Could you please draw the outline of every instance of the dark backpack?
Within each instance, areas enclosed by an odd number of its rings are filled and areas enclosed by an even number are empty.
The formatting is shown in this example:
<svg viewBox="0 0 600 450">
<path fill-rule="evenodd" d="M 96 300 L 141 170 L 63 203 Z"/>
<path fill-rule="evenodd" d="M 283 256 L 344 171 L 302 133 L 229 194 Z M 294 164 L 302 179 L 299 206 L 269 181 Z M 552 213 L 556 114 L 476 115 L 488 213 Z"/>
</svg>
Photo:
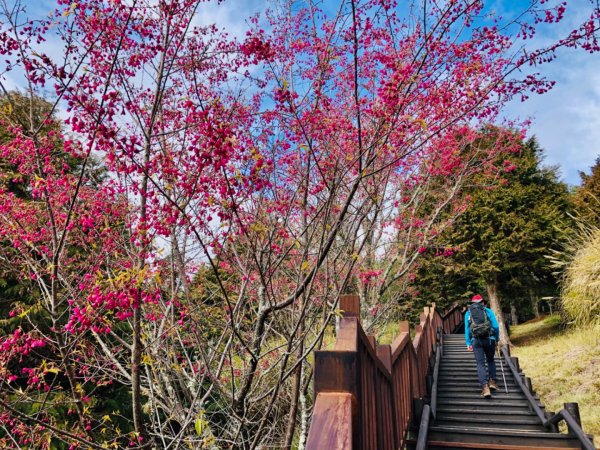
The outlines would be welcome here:
<svg viewBox="0 0 600 450">
<path fill-rule="evenodd" d="M 473 304 L 469 307 L 470 315 L 470 320 L 469 327 L 471 335 L 476 338 L 488 338 L 491 333 L 491 324 L 482 302 L 478 302 Z"/>
</svg>

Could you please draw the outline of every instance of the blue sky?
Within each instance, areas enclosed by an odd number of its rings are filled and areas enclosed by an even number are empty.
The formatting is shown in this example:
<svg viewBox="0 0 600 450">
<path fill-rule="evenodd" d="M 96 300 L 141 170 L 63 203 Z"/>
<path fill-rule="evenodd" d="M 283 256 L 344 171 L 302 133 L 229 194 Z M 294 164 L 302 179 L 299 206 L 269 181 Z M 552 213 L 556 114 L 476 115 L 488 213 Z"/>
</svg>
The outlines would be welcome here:
<svg viewBox="0 0 600 450">
<path fill-rule="evenodd" d="M 516 100 L 509 104 L 505 111 L 505 116 L 510 119 L 524 119 L 529 118 L 533 121 L 528 134 L 536 136 L 546 155 L 545 164 L 559 166 L 562 179 L 573 186 L 580 183 L 579 171 L 588 171 L 600 153 L 600 55 L 591 55 L 581 51 L 567 49 L 560 52 L 558 59 L 537 69 L 558 83 L 550 92 L 540 96 L 532 96 L 526 103 Z M 247 29 L 245 18 L 254 13 L 265 9 L 268 0 L 227 0 L 219 5 L 215 3 L 206 3 L 199 10 L 200 15 L 198 19 L 201 23 L 215 22 L 233 35 L 242 37 Z M 564 36 L 570 27 L 581 18 L 581 11 L 590 7 L 590 0 L 570 0 L 566 20 L 559 27 L 549 27 L 537 35 L 534 43 L 551 41 Z M 521 2 L 516 0 L 494 0 L 491 7 L 505 17 L 510 16 Z M 55 2 L 51 0 L 36 0 L 29 3 L 29 7 L 37 12 L 49 12 L 54 6 Z M 17 84 L 12 80 L 8 80 L 7 86 L 13 87 Z M 400 4 L 408 0 L 399 0 Z"/>
<path fill-rule="evenodd" d="M 545 95 L 532 96 L 525 102 L 516 99 L 507 106 L 505 116 L 510 119 L 531 119 L 532 123 L 529 130 L 529 136 L 535 135 L 545 152 L 545 164 L 559 167 L 562 180 L 571 185 L 580 184 L 579 171 L 588 171 L 600 154 L 600 55 L 591 55 L 581 50 L 565 49 L 558 53 L 557 60 L 534 69 L 545 74 L 548 78 L 556 81 L 555 87 Z M 218 6 L 212 5 L 205 9 L 204 21 L 214 16 L 218 24 L 241 36 L 245 28 L 240 9 L 244 15 L 263 10 L 268 1 L 260 0 L 228 0 Z M 560 25 L 542 28 L 531 44 L 535 45 L 552 41 L 565 36 L 567 32 L 583 19 L 582 11 L 589 11 L 590 0 L 569 0 L 566 17 Z M 492 0 L 490 8 L 495 10 L 504 17 L 509 17 L 523 7 L 523 0 Z M 400 4 L 409 0 L 398 0 Z"/>
<path fill-rule="evenodd" d="M 546 154 L 545 164 L 550 165 L 558 165 L 563 180 L 572 185 L 580 184 L 579 171 L 588 172 L 600 154 L 600 54 L 592 55 L 581 50 L 561 49 L 556 60 L 534 69 L 545 74 L 548 78 L 556 81 L 555 87 L 545 95 L 533 96 L 525 102 L 515 100 L 504 110 L 507 117 L 531 118 L 533 122 L 529 130 L 529 135 L 535 135 Z M 569 0 L 565 18 L 559 26 L 546 27 L 535 37 L 534 44 L 552 41 L 566 36 L 567 32 L 586 17 L 583 11 L 589 11 L 591 0 Z M 518 0 L 496 0 L 496 6 L 502 15 L 509 15 L 522 2 Z"/>
<path fill-rule="evenodd" d="M 600 57 L 596 55 L 587 55 L 568 52 L 544 69 L 548 76 L 558 82 L 550 92 L 540 96 L 532 97 L 526 102 L 513 101 L 506 110 L 507 115 L 522 117 L 531 117 L 533 121 L 528 134 L 536 136 L 546 155 L 545 163 L 549 165 L 559 165 L 562 179 L 570 184 L 580 184 L 579 170 L 589 173 L 589 169 L 600 155 Z"/>
</svg>

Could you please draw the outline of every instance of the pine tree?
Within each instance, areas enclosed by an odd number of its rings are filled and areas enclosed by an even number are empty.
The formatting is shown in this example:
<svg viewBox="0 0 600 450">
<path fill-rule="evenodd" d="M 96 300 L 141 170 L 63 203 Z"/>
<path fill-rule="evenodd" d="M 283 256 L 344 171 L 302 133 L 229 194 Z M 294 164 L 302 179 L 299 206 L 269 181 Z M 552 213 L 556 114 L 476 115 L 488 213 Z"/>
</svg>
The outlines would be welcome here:
<svg viewBox="0 0 600 450">
<path fill-rule="evenodd" d="M 478 286 L 486 291 L 491 305 L 500 321 L 504 322 L 500 300 L 504 295 L 506 305 L 523 310 L 526 305 L 516 299 L 531 298 L 536 299 L 540 293 L 552 292 L 557 286 L 546 256 L 562 237 L 563 229 L 568 226 L 569 200 L 567 186 L 559 181 L 556 168 L 542 166 L 542 152 L 536 140 L 533 138 L 521 144 L 520 152 L 504 163 L 506 170 L 499 187 L 490 185 L 488 177 L 480 176 L 466 195 L 471 195 L 472 204 L 456 221 L 452 229 L 440 236 L 440 247 L 458 249 L 456 256 L 444 257 L 441 251 L 430 252 L 420 270 L 424 277 L 418 281 L 428 295 L 434 298 L 462 293 L 466 297 L 474 293 Z M 501 340 L 505 343 L 509 341 L 502 326 Z M 436 286 L 443 286 L 443 291 L 436 292 Z"/>
<path fill-rule="evenodd" d="M 600 227 L 600 157 L 598 157 L 592 167 L 589 175 L 580 171 L 581 182 L 581 186 L 575 189 L 573 197 L 574 204 L 579 217 L 585 222 L 595 226 Z"/>
</svg>

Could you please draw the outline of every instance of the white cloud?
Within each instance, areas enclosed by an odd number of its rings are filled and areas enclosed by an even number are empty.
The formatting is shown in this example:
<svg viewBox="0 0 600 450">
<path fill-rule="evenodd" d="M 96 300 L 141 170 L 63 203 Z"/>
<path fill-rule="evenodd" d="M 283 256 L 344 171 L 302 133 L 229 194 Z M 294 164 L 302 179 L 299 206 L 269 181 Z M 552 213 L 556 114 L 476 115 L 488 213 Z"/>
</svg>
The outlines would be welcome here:
<svg viewBox="0 0 600 450">
<path fill-rule="evenodd" d="M 263 0 L 229 0 L 221 3 L 213 2 L 202 3 L 198 9 L 197 20 L 197 25 L 207 25 L 215 23 L 220 30 L 224 30 L 232 37 L 240 39 L 244 38 L 249 27 L 247 23 L 248 18 L 258 12 L 265 12 L 267 2 Z M 264 13 L 261 17 L 264 19 Z"/>
<path fill-rule="evenodd" d="M 587 172 L 600 154 L 600 59 L 597 55 L 574 49 L 564 49 L 558 52 L 558 58 L 551 63 L 532 68 L 532 72 L 539 72 L 557 83 L 550 92 L 540 96 L 533 96 L 526 102 L 514 101 L 506 108 L 506 115 L 513 117 L 526 118 L 531 117 L 533 122 L 528 134 L 536 136 L 541 147 L 545 150 L 546 164 L 560 166 L 563 180 L 572 185 L 580 184 L 579 171 Z M 546 27 L 533 40 L 533 45 L 546 45 L 564 35 L 584 18 L 582 11 L 589 10 L 589 2 L 587 8 L 578 8 L 577 4 L 583 1 L 577 0 L 570 5 L 570 14 L 560 26 Z"/>
</svg>

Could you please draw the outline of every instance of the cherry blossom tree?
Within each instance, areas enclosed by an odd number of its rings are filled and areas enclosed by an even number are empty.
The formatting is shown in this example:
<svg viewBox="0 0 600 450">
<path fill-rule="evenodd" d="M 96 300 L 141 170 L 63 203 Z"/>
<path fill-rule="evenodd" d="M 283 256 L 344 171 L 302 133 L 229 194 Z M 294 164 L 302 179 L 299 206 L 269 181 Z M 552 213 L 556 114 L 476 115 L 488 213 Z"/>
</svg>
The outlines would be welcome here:
<svg viewBox="0 0 600 450">
<path fill-rule="evenodd" d="M 2 36 L 3 73 L 21 74 L 28 99 L 52 89 L 52 102 L 42 123 L 50 123 L 59 109 L 64 119 L 51 134 L 29 124 L 8 124 L 0 155 L 26 177 L 32 201 L 24 201 L 6 189 L 0 191 L 2 249 L 17 270 L 34 283 L 51 326 L 17 325 L 2 340 L 1 398 L 7 445 L 50 446 L 53 441 L 81 447 L 243 448 L 303 446 L 310 413 L 310 353 L 332 333 L 340 293 L 359 290 L 373 326 L 393 311 L 420 253 L 466 206 L 456 199 L 472 174 L 500 172 L 498 154 L 515 150 L 508 132 L 492 146 L 476 145 L 487 123 L 500 122 L 502 107 L 513 97 L 545 92 L 552 84 L 539 75 L 520 76 L 520 68 L 552 59 L 557 48 L 570 45 L 597 52 L 598 9 L 590 6 L 591 18 L 562 40 L 544 48 L 522 48 L 538 27 L 561 21 L 565 5 L 533 0 L 514 23 L 488 17 L 485 1 L 414 2 L 407 5 L 385 0 L 342 1 L 334 8 L 311 2 L 278 2 L 263 18 L 253 17 L 246 37 L 239 42 L 212 26 L 195 26 L 204 4 L 197 0 L 115 0 L 110 2 L 61 0 L 51 18 L 30 20 L 24 4 L 4 5 Z M 99 414 L 106 389 L 125 390 L 129 399 L 123 410 Z M 23 404 L 51 398 L 35 417 L 22 413 Z M 92 184 L 93 160 L 102 161 L 106 177 Z M 58 404 L 69 404 L 68 427 L 53 414 Z M 77 161 L 67 170 L 56 150 Z M 28 318 L 16 305 L 13 314 Z"/>
</svg>

